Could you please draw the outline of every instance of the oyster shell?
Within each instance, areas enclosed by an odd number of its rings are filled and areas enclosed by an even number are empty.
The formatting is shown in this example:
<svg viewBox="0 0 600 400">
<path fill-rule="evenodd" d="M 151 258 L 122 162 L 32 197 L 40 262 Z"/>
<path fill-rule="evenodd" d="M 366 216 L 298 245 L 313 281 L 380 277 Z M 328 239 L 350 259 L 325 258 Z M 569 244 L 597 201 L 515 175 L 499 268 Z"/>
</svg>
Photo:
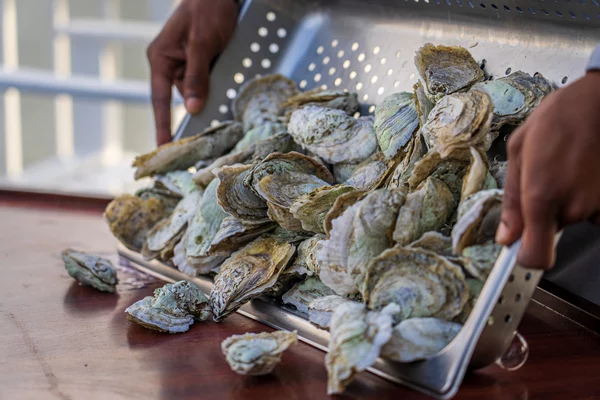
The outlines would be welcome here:
<svg viewBox="0 0 600 400">
<path fill-rule="evenodd" d="M 521 71 L 517 71 L 509 75 L 493 80 L 481 82 L 473 86 L 473 90 L 482 90 L 489 94 L 493 102 L 494 106 L 493 111 L 492 130 L 496 131 L 505 124 L 516 125 L 522 122 L 533 110 L 552 90 L 551 84 L 539 73 L 532 77 L 528 74 Z"/>
<path fill-rule="evenodd" d="M 496 181 L 498 188 L 503 189 L 506 181 L 506 177 L 508 165 L 508 161 L 499 161 L 493 160 L 490 164 L 489 171 Z"/>
<path fill-rule="evenodd" d="M 452 231 L 452 237 L 453 247 L 455 254 L 461 254 L 466 247 L 478 244 L 483 244 L 494 239 L 497 228 L 500 222 L 502 207 L 502 202 L 503 190 L 492 189 L 485 191 L 481 191 L 466 199 L 460 206 L 458 212 L 458 220 Z"/>
<path fill-rule="evenodd" d="M 346 185 L 351 186 L 361 191 L 369 192 L 378 188 L 381 187 L 392 171 L 395 162 L 393 159 L 389 160 L 385 160 L 383 153 L 377 152 L 366 160 L 357 165 L 350 177 L 344 182 Z"/>
<path fill-rule="evenodd" d="M 239 374 L 246 375 L 262 375 L 269 374 L 280 361 L 282 353 L 293 344 L 297 343 L 297 337 L 296 332 L 275 331 L 270 333 L 247 333 L 243 335 L 234 335 L 224 340 L 221 344 L 221 348 L 227 362 L 233 371 Z"/>
<path fill-rule="evenodd" d="M 149 296 L 133 304 L 125 310 L 128 319 L 150 329 L 172 333 L 178 333 L 187 331 L 194 321 L 203 321 L 209 318 L 211 313 L 206 296 L 192 283 L 188 281 L 181 281 L 171 284 L 167 284 L 162 287 L 155 290 L 153 296 Z"/>
<path fill-rule="evenodd" d="M 308 314 L 308 306 L 313 300 L 327 296 L 333 295 L 336 293 L 321 282 L 319 278 L 315 277 L 308 277 L 305 281 L 295 284 L 290 290 L 283 294 L 282 301 L 285 304 L 290 304 L 294 306 L 296 310 L 304 314 Z"/>
<path fill-rule="evenodd" d="M 222 221 L 219 230 L 214 237 L 206 253 L 211 256 L 220 255 L 228 256 L 236 250 L 261 235 L 270 232 L 276 228 L 276 224 L 271 222 L 260 224 L 245 225 L 240 221 L 231 216 L 227 216 Z"/>
<path fill-rule="evenodd" d="M 243 223 L 248 225 L 269 223 L 269 219 L 267 213 L 267 204 L 264 199 L 258 196 L 244 181 L 251 176 L 253 165 L 237 165 L 223 167 L 214 172 L 218 178 L 217 200 L 223 210 L 231 215 Z"/>
<path fill-rule="evenodd" d="M 130 250 L 140 252 L 145 243 L 148 232 L 152 229 L 154 225 L 167 216 L 169 211 L 166 204 L 156 198 L 152 197 L 145 200 L 139 197 L 128 195 L 122 195 L 110 202 L 106 208 L 104 214 L 104 218 L 108 224 L 113 235 Z"/>
<path fill-rule="evenodd" d="M 496 181 L 489 171 L 488 168 L 487 157 L 482 153 L 473 147 L 470 147 L 471 157 L 471 163 L 468 168 L 464 177 L 461 192 L 461 201 L 462 201 L 473 194 L 482 190 L 497 189 L 497 185 Z"/>
<path fill-rule="evenodd" d="M 243 149 L 218 158 L 208 166 L 197 171 L 193 177 L 195 183 L 203 187 L 207 185 L 215 178 L 214 170 L 222 167 L 237 164 L 250 164 L 257 161 L 260 161 L 273 152 L 278 152 L 285 153 L 298 150 L 300 147 L 296 145 L 291 136 L 287 134 L 278 134 L 265 139 L 250 145 Z"/>
<path fill-rule="evenodd" d="M 164 204 L 166 209 L 166 215 L 170 214 L 175 208 L 179 202 L 183 197 L 166 189 L 154 185 L 153 187 L 144 188 L 140 189 L 135 192 L 135 196 L 140 198 L 145 201 L 152 198 Z"/>
<path fill-rule="evenodd" d="M 368 194 L 363 191 L 351 191 L 337 197 L 333 205 L 325 216 L 324 225 L 325 232 L 329 238 L 332 227 L 333 220 L 341 216 L 345 211 L 348 208 L 364 198 Z"/>
<path fill-rule="evenodd" d="M 438 232 L 431 231 L 425 233 L 418 239 L 408 245 L 408 247 L 413 248 L 418 248 L 436 253 L 437 254 L 448 258 L 453 256 L 452 241 L 451 237 L 445 236 Z"/>
<path fill-rule="evenodd" d="M 348 298 L 336 295 L 328 295 L 330 296 L 320 297 L 315 299 L 308 304 L 308 318 L 311 323 L 317 327 L 324 330 L 329 330 L 332 315 L 342 304 L 349 303 L 359 303 L 354 300 L 348 299 Z"/>
<path fill-rule="evenodd" d="M 493 268 L 497 259 L 502 251 L 502 246 L 491 241 L 486 243 L 469 246 L 464 248 L 461 254 L 464 260 L 464 269 L 474 277 L 482 281 L 485 281 Z"/>
<path fill-rule="evenodd" d="M 457 93 L 441 98 L 431 111 L 425 124 L 421 130 L 429 149 L 436 149 L 444 159 L 456 148 L 471 146 L 481 146 L 486 152 L 489 148 L 492 141 L 489 135 L 493 112 L 493 104 L 491 98 L 486 92 L 478 90 L 472 90 L 466 93 Z"/>
<path fill-rule="evenodd" d="M 145 245 L 142 249 L 142 255 L 147 261 L 158 257 L 162 260 L 167 260 L 171 258 L 176 244 L 180 241 L 187 227 L 189 222 L 195 213 L 198 202 L 202 199 L 202 191 L 196 190 L 183 198 L 178 204 L 174 211 L 166 218 L 160 221 L 148 232 Z"/>
<path fill-rule="evenodd" d="M 213 287 L 210 296 L 210 302 L 215 321 L 220 321 L 252 299 L 260 295 L 275 284 L 281 272 L 287 265 L 295 251 L 296 246 L 272 235 L 263 235 L 234 253 L 221 266 L 220 271 L 215 278 Z"/>
<path fill-rule="evenodd" d="M 349 192 L 356 191 L 355 187 L 344 185 L 338 185 L 334 186 L 325 186 L 317 188 L 310 192 L 302 195 L 295 200 L 290 206 L 290 211 L 294 217 L 301 222 L 302 229 L 317 233 L 324 233 L 324 223 L 326 215 L 333 205 L 336 199 L 341 195 Z"/>
<path fill-rule="evenodd" d="M 152 152 L 136 157 L 132 166 L 137 168 L 135 174 L 135 179 L 139 179 L 145 177 L 157 174 L 162 174 L 176 170 L 184 170 L 195 165 L 199 160 L 219 156 L 225 153 L 233 147 L 242 137 L 243 133 L 241 124 L 234 122 L 224 122 L 203 132 L 191 137 L 182 139 L 162 145 Z"/>
<path fill-rule="evenodd" d="M 338 163 L 333 165 L 332 170 L 335 180 L 339 183 L 343 183 L 351 177 L 353 173 L 360 163 Z"/>
<path fill-rule="evenodd" d="M 441 229 L 452 214 L 457 204 L 454 199 L 452 193 L 446 184 L 437 178 L 431 177 L 426 180 L 413 192 L 407 195 L 405 204 L 400 208 L 395 225 L 393 236 L 394 241 L 401 246 L 407 245 L 412 242 L 418 239 L 425 233 L 431 231 L 437 231 Z"/>
<path fill-rule="evenodd" d="M 418 133 L 412 139 L 408 146 L 406 155 L 403 159 L 395 168 L 387 185 L 389 189 L 409 186 L 408 182 L 414 168 L 418 161 L 419 161 L 427 154 L 427 148 L 420 133 Z"/>
<path fill-rule="evenodd" d="M 424 84 L 427 95 L 433 99 L 438 99 L 442 97 L 459 91 L 463 91 L 475 83 L 483 79 L 484 75 L 482 70 L 468 51 L 462 47 L 454 46 L 435 45 L 427 43 L 417 51 L 415 58 L 415 64 L 422 80 Z"/>
<path fill-rule="evenodd" d="M 374 113 L 375 117 L 374 126 L 378 144 L 386 159 L 391 159 L 408 144 L 419 125 L 418 115 L 413 96 L 413 94 L 406 92 L 402 92 L 393 94 L 385 98 L 380 104 L 376 106 Z"/>
<path fill-rule="evenodd" d="M 303 241 L 298 245 L 297 254 L 292 264 L 283 272 L 287 274 L 291 273 L 302 279 L 307 276 L 318 275 L 319 270 L 315 263 L 315 253 L 320 247 L 321 242 L 325 240 L 325 235 L 318 234 Z"/>
<path fill-rule="evenodd" d="M 393 315 L 396 323 L 409 318 L 430 316 L 446 320 L 450 320 L 460 314 L 469 297 L 469 289 L 461 269 L 444 258 L 433 253 L 420 249 L 403 248 L 397 246 L 383 252 L 370 263 L 366 274 L 364 299 L 370 309 L 380 309 L 391 303 L 399 305 L 399 311 Z"/>
<path fill-rule="evenodd" d="M 351 206 L 338 218 L 332 221 L 332 228 L 329 237 L 317 255 L 317 263 L 320 267 L 319 275 L 322 281 L 340 295 L 348 295 L 363 291 L 364 278 L 368 264 L 373 258 L 392 245 L 392 233 L 397 214 L 405 200 L 406 192 L 402 189 L 380 189 L 369 194 L 361 201 Z"/>
<path fill-rule="evenodd" d="M 436 355 L 450 343 L 463 327 L 460 324 L 435 318 L 411 318 L 401 322 L 394 327 L 391 338 L 382 349 L 381 353 L 384 358 L 397 362 L 406 363 L 427 359 Z"/>
<path fill-rule="evenodd" d="M 246 132 L 242 139 L 238 142 L 232 150 L 232 153 L 241 151 L 256 143 L 260 142 L 273 136 L 286 133 L 286 128 L 285 124 L 278 122 L 266 121 L 265 123 L 258 125 Z"/>
<path fill-rule="evenodd" d="M 470 290 L 470 294 L 469 299 L 462 311 L 455 319 L 455 321 L 464 324 L 467 320 L 471 313 L 482 290 L 484 285 L 484 281 L 478 279 L 474 279 L 468 278 L 466 281 L 468 285 Z"/>
<path fill-rule="evenodd" d="M 344 163 L 357 163 L 366 159 L 377 149 L 377 141 L 371 117 L 361 117 L 357 119 L 347 115 L 344 111 L 313 106 L 307 106 L 293 112 L 288 125 L 288 131 L 295 141 L 320 157 L 326 162 L 331 164 Z"/>
<path fill-rule="evenodd" d="M 267 122 L 276 122 L 279 111 L 283 102 L 298 93 L 295 83 L 291 80 L 279 74 L 274 74 L 250 79 L 241 86 L 235 99 L 232 104 L 232 110 L 235 120 L 243 122 L 244 133 L 253 128 L 264 124 Z"/>
<path fill-rule="evenodd" d="M 61 254 L 68 274 L 79 282 L 86 285 L 91 286 L 101 291 L 113 293 L 116 292 L 116 286 L 118 282 L 116 270 L 110 261 L 97 256 L 88 254 L 70 249 L 66 249 Z"/>
<path fill-rule="evenodd" d="M 417 111 L 420 126 L 424 125 L 427 119 L 429 114 L 434 107 L 434 103 L 430 101 L 424 88 L 422 82 L 418 81 L 413 87 L 414 91 L 414 95 L 415 107 Z"/>
<path fill-rule="evenodd" d="M 155 186 L 160 188 L 161 187 L 171 192 L 183 197 L 192 192 L 198 190 L 192 179 L 192 174 L 186 170 L 176 170 L 174 171 L 170 171 L 163 175 L 158 175 L 154 176 Z"/>
<path fill-rule="evenodd" d="M 325 108 L 338 109 L 344 111 L 347 115 L 352 115 L 359 110 L 359 103 L 357 94 L 343 91 L 329 91 L 318 88 L 316 89 L 298 94 L 290 98 L 282 104 L 282 108 L 281 115 L 284 115 L 288 121 L 292 112 L 302 107 L 311 105 Z"/>
<path fill-rule="evenodd" d="M 324 359 L 328 374 L 328 387 L 327 391 L 329 395 L 342 393 L 358 372 L 363 371 L 374 363 L 379 356 L 381 349 L 390 339 L 392 335 L 392 315 L 397 312 L 398 306 L 391 304 L 379 312 L 375 311 L 368 311 L 364 304 L 353 302 L 349 302 L 340 305 L 332 315 L 330 323 L 330 332 L 329 351 Z"/>
</svg>

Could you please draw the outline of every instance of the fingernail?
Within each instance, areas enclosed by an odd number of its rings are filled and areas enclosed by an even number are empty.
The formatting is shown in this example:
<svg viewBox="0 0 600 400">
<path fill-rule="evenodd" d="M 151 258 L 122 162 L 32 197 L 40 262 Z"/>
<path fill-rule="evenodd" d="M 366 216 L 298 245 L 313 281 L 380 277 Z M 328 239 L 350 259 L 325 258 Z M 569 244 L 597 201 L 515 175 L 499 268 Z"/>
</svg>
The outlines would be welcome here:
<svg viewBox="0 0 600 400">
<path fill-rule="evenodd" d="M 509 239 L 509 235 L 508 228 L 504 222 L 501 222 L 497 230 L 495 238 L 496 243 L 506 245 Z"/>
<path fill-rule="evenodd" d="M 192 97 L 186 99 L 185 104 L 186 108 L 188 112 L 193 114 L 197 113 L 201 111 L 203 106 L 203 101 L 198 98 Z"/>
</svg>

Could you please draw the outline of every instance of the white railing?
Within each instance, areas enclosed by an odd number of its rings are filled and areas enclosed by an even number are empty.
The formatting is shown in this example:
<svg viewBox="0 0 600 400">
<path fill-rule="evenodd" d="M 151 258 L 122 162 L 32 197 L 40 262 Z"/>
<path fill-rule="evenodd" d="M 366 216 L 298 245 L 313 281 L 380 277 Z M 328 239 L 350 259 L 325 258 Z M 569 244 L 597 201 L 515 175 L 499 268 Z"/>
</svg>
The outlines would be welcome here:
<svg viewBox="0 0 600 400">
<path fill-rule="evenodd" d="M 129 190 L 132 179 L 129 164 L 134 154 L 151 149 L 154 145 L 148 76 L 144 50 L 147 44 L 158 32 L 177 0 L 0 0 L 0 185 L 57 191 L 71 191 L 107 195 Z M 182 117 L 181 105 L 175 107 L 176 121 Z M 176 104 L 182 100 L 176 95 Z"/>
</svg>

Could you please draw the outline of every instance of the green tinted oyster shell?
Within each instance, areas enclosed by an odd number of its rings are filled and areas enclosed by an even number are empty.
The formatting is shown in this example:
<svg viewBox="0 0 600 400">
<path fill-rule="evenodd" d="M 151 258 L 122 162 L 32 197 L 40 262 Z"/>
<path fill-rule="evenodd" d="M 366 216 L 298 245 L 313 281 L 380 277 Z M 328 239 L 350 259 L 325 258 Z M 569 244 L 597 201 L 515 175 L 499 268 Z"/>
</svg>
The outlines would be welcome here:
<svg viewBox="0 0 600 400">
<path fill-rule="evenodd" d="M 116 286 L 118 282 L 116 270 L 110 261 L 97 256 L 88 254 L 70 249 L 66 249 L 61 253 L 67 273 L 79 282 L 86 285 L 91 286 L 101 291 L 113 293 L 116 291 Z"/>
<path fill-rule="evenodd" d="M 186 332 L 195 321 L 204 321 L 210 317 L 211 311 L 206 296 L 192 283 L 188 281 L 180 281 L 175 283 L 166 285 L 154 291 L 154 296 L 149 296 L 133 304 L 125 310 L 128 319 L 147 328 L 163 332 L 176 333 Z"/>
<path fill-rule="evenodd" d="M 393 189 L 391 188 L 409 187 L 408 181 L 416 164 L 424 157 L 427 152 L 427 148 L 420 133 L 417 133 L 409 143 L 406 154 L 400 163 L 395 166 L 387 185 L 388 188 Z"/>
<path fill-rule="evenodd" d="M 292 345 L 297 342 L 297 337 L 296 332 L 275 331 L 270 333 L 265 332 L 259 333 L 247 333 L 243 335 L 234 335 L 224 340 L 221 344 L 221 348 L 227 362 L 233 371 L 242 375 L 265 375 L 271 373 L 274 368 L 280 362 L 282 353 Z"/>
<path fill-rule="evenodd" d="M 460 204 L 458 211 L 458 220 L 452 231 L 452 237 L 453 247 L 455 254 L 461 254 L 466 247 L 478 244 L 483 244 L 494 239 L 500 220 L 502 209 L 502 202 L 503 190 L 493 189 L 484 191 L 473 194 Z"/>
<path fill-rule="evenodd" d="M 464 248 L 461 254 L 464 261 L 464 269 L 472 276 L 482 281 L 485 281 L 493 268 L 502 250 L 503 246 L 490 241 L 483 244 L 478 244 L 470 246 Z"/>
<path fill-rule="evenodd" d="M 294 306 L 298 312 L 308 315 L 308 306 L 313 300 L 327 296 L 333 295 L 336 293 L 320 281 L 319 277 L 308 277 L 305 281 L 295 284 L 290 290 L 283 294 L 282 299 L 282 303 Z"/>
<path fill-rule="evenodd" d="M 359 103 L 357 94 L 343 91 L 329 91 L 318 88 L 313 90 L 301 93 L 288 99 L 282 106 L 281 114 L 289 120 L 292 112 L 302 107 L 311 105 L 325 108 L 338 109 L 344 111 L 347 115 L 352 115 L 359 110 Z"/>
<path fill-rule="evenodd" d="M 326 162 L 331 164 L 342 163 L 357 163 L 366 159 L 377 149 L 377 140 L 371 117 L 361 117 L 357 119 L 347 115 L 344 111 L 314 106 L 307 106 L 293 112 L 288 125 L 288 131 L 297 143 L 319 156 Z"/>
<path fill-rule="evenodd" d="M 368 192 L 380 188 L 384 183 L 392 171 L 395 163 L 395 159 L 386 160 L 382 152 L 377 152 L 367 159 L 356 166 L 356 167 L 352 173 L 344 183 L 361 191 Z"/>
<path fill-rule="evenodd" d="M 468 89 L 473 84 L 483 79 L 484 75 L 482 70 L 466 48 L 455 46 L 446 46 L 442 45 L 436 46 L 430 43 L 427 43 L 417 51 L 415 58 L 415 64 L 422 80 L 427 94 L 433 99 L 437 99 L 450 94 Z"/>
<path fill-rule="evenodd" d="M 326 215 L 333 205 L 336 200 L 340 195 L 357 190 L 354 187 L 345 185 L 337 185 L 335 186 L 325 186 L 317 188 L 310 192 L 302 195 L 295 200 L 290 207 L 290 211 L 296 219 L 300 221 L 303 229 L 304 230 L 316 233 L 324 233 L 324 223 Z"/>
<path fill-rule="evenodd" d="M 246 132 L 242 139 L 238 142 L 232 150 L 232 153 L 238 152 L 242 150 L 247 148 L 253 144 L 260 142 L 273 136 L 286 133 L 286 127 L 284 123 L 268 121 L 260 125 L 258 125 Z"/>
<path fill-rule="evenodd" d="M 344 303 L 356 303 L 361 304 L 356 301 L 348 298 L 336 295 L 330 295 L 328 296 L 316 298 L 309 303 L 308 308 L 308 316 L 309 322 L 320 329 L 329 330 L 332 316 L 335 311 Z"/>
<path fill-rule="evenodd" d="M 259 236 L 274 230 L 277 225 L 271 221 L 264 224 L 245 224 L 231 216 L 227 216 L 222 221 L 219 230 L 214 237 L 207 252 L 211 256 L 221 255 L 228 256 L 232 253 Z"/>
<path fill-rule="evenodd" d="M 176 170 L 174 171 L 170 171 L 163 175 L 158 175 L 154 176 L 155 186 L 161 188 L 163 188 L 184 198 L 186 195 L 198 190 L 192 179 L 192 174 L 186 170 Z"/>
<path fill-rule="evenodd" d="M 423 126 L 427 120 L 429 114 L 433 108 L 434 104 L 427 96 L 427 94 L 423 86 L 422 82 L 418 81 L 413 87 L 414 91 L 414 95 L 415 107 L 418 113 L 419 125 Z"/>
<path fill-rule="evenodd" d="M 501 189 L 504 188 L 508 167 L 508 161 L 500 161 L 492 160 L 490 164 L 489 171 L 496 181 L 497 187 Z"/>
<path fill-rule="evenodd" d="M 167 143 L 159 147 L 151 153 L 137 156 L 132 166 L 136 168 L 135 177 L 137 179 L 158 174 L 164 174 L 171 171 L 178 170 L 184 170 L 195 165 L 199 160 L 221 156 L 235 146 L 235 145 L 242 137 L 243 133 L 241 124 L 229 121 L 210 128 L 194 136 Z"/>
<path fill-rule="evenodd" d="M 413 94 L 406 92 L 402 92 L 393 94 L 385 98 L 381 103 L 377 105 L 374 112 L 375 118 L 374 123 L 374 127 L 378 143 L 381 150 L 387 159 L 393 158 L 398 152 L 406 147 L 419 125 L 418 115 L 413 96 Z"/>
</svg>

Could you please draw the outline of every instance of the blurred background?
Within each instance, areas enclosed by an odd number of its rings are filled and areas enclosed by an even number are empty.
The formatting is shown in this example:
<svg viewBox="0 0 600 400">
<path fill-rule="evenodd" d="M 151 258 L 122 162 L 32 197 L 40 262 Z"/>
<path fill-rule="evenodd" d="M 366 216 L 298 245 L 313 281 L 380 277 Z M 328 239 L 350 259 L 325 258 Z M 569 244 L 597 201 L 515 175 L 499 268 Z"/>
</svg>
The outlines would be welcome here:
<svg viewBox="0 0 600 400">
<path fill-rule="evenodd" d="M 145 182 L 133 182 L 133 170 L 130 166 L 134 155 L 154 149 L 155 141 L 150 97 L 149 72 L 145 52 L 146 47 L 157 33 L 177 2 L 173 0 L 0 0 L 0 189 L 32 190 L 100 197 L 109 197 L 134 190 Z M 175 99 L 174 128 L 185 115 L 180 98 Z"/>
</svg>

